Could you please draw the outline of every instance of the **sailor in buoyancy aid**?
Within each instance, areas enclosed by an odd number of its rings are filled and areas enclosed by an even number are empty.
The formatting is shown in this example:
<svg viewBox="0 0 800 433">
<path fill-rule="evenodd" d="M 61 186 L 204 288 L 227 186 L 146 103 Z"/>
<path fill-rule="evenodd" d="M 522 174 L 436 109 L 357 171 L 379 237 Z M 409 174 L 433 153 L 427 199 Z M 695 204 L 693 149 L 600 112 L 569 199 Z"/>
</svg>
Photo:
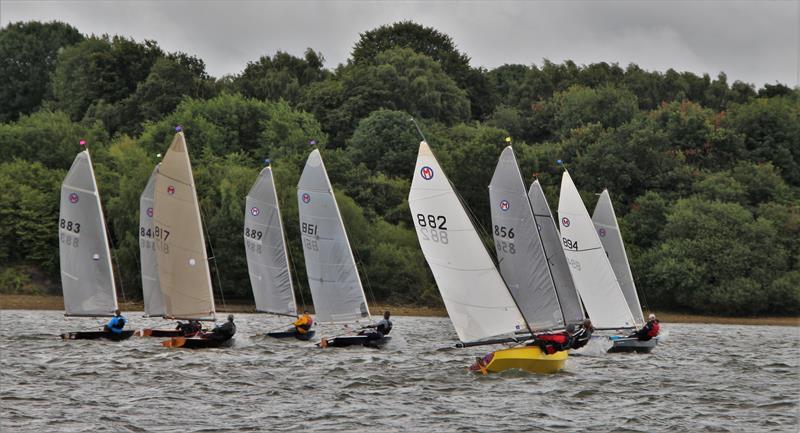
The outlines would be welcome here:
<svg viewBox="0 0 800 433">
<path fill-rule="evenodd" d="M 369 340 L 377 340 L 387 335 L 391 332 L 392 328 L 392 323 L 390 319 L 390 313 L 388 310 L 384 312 L 383 319 L 374 325 L 369 325 L 365 328 L 374 328 L 374 331 L 368 330 L 361 331 L 359 335 L 367 335 Z"/>
<path fill-rule="evenodd" d="M 572 337 L 575 331 L 575 326 L 572 324 L 568 324 L 564 332 L 538 334 L 534 336 L 534 340 L 528 345 L 538 345 L 545 354 L 552 354 L 561 351 L 571 349 Z"/>
<path fill-rule="evenodd" d="M 236 327 L 234 323 L 234 316 L 230 313 L 227 318 L 228 319 L 226 323 L 217 326 L 209 333 L 202 334 L 203 337 L 214 340 L 220 340 L 224 341 L 228 340 L 233 337 L 236 332 Z"/>
<path fill-rule="evenodd" d="M 116 334 L 121 334 L 125 325 L 127 321 L 121 314 L 120 310 L 116 308 L 115 314 L 104 327 L 104 331 L 109 332 Z"/>
<path fill-rule="evenodd" d="M 297 333 L 303 335 L 307 334 L 311 328 L 313 324 L 313 318 L 309 315 L 308 311 L 304 311 L 303 313 L 293 324 Z"/>
<path fill-rule="evenodd" d="M 184 336 L 192 336 L 202 331 L 202 326 L 199 321 L 195 320 L 190 320 L 185 323 L 179 321 L 175 329 L 182 331 Z"/>
<path fill-rule="evenodd" d="M 572 335 L 571 346 L 570 344 L 571 349 L 578 349 L 586 345 L 590 340 L 594 329 L 590 319 L 585 319 L 580 329 Z"/>
<path fill-rule="evenodd" d="M 647 341 L 659 335 L 660 330 L 660 326 L 655 314 L 649 314 L 648 321 L 643 328 L 632 334 L 628 337 L 635 337 L 641 341 Z"/>
</svg>

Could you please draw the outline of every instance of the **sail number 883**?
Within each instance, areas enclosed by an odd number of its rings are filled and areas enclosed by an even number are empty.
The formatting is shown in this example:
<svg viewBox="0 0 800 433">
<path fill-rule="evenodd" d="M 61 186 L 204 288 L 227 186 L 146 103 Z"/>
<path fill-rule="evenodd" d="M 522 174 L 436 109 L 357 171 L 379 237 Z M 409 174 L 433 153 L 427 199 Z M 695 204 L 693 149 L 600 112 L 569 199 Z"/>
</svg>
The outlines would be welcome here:
<svg viewBox="0 0 800 433">
<path fill-rule="evenodd" d="M 446 245 L 449 242 L 446 224 L 446 217 L 441 215 L 421 214 L 416 214 L 417 222 L 420 227 L 420 232 L 422 236 L 423 240 L 428 240 Z"/>
</svg>

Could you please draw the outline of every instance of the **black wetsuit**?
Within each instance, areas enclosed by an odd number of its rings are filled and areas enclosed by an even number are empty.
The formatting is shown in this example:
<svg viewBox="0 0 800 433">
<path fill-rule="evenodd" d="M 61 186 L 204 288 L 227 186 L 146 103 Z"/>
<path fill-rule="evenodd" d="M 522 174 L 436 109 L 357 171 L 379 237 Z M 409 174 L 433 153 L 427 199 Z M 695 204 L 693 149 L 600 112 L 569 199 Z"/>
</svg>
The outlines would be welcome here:
<svg viewBox="0 0 800 433">
<path fill-rule="evenodd" d="M 578 349 L 585 346 L 589 341 L 591 339 L 592 331 L 584 327 L 572 335 L 570 347 L 573 349 Z"/>
<path fill-rule="evenodd" d="M 206 338 L 216 340 L 227 340 L 233 337 L 236 332 L 236 326 L 231 320 L 225 323 L 214 328 L 210 334 L 206 334 Z"/>
</svg>

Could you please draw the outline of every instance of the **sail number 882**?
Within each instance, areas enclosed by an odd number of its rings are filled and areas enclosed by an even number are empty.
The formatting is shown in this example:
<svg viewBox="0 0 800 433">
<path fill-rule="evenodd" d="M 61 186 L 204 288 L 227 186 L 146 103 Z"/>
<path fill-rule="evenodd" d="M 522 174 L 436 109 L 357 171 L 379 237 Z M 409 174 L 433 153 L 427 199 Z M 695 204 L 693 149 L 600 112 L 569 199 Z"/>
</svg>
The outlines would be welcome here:
<svg viewBox="0 0 800 433">
<path fill-rule="evenodd" d="M 446 217 L 441 215 L 433 215 L 417 214 L 417 222 L 420 227 L 420 231 L 423 240 L 433 241 L 434 242 L 447 245 L 449 242 L 448 234 L 446 224 Z"/>
</svg>

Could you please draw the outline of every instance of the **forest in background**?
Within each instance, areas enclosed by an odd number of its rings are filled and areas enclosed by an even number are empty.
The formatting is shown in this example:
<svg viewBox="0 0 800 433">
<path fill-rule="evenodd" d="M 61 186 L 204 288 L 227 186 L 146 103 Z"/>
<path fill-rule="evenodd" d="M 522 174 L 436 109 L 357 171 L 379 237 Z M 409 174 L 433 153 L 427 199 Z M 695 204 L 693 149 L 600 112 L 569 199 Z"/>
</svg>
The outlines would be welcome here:
<svg viewBox="0 0 800 433">
<path fill-rule="evenodd" d="M 800 315 L 800 91 L 776 82 L 757 89 L 747 83 L 674 70 L 646 71 L 634 64 L 598 63 L 578 66 L 574 63 L 508 64 L 490 70 L 475 67 L 449 36 L 412 22 L 395 23 L 360 33 L 347 62 L 328 70 L 322 54 L 310 48 L 300 56 L 279 51 L 249 62 L 240 73 L 216 78 L 207 74 L 203 60 L 185 52 L 165 53 L 154 40 L 137 41 L 119 36 L 87 36 L 65 22 L 12 23 L 0 30 L 0 198 L 0 291 L 7 293 L 60 293 L 57 223 L 61 182 L 85 139 L 91 151 L 112 242 L 116 275 L 126 299 L 141 298 L 138 232 L 138 199 L 158 158 L 168 148 L 176 125 L 182 125 L 189 147 L 203 216 L 208 228 L 221 288 L 215 283 L 228 299 L 252 299 L 242 235 L 245 196 L 267 157 L 272 163 L 297 280 L 309 299 L 297 219 L 296 185 L 307 155 L 315 146 L 321 149 L 370 300 L 399 304 L 440 305 L 441 300 L 417 240 L 406 201 L 420 137 L 410 118 L 415 118 L 454 185 L 484 228 L 491 226 L 487 187 L 507 137 L 511 137 L 526 183 L 539 178 L 553 210 L 557 209 L 562 160 L 569 169 L 591 213 L 600 190 L 609 188 L 641 299 L 652 309 L 724 315 Z"/>
</svg>

